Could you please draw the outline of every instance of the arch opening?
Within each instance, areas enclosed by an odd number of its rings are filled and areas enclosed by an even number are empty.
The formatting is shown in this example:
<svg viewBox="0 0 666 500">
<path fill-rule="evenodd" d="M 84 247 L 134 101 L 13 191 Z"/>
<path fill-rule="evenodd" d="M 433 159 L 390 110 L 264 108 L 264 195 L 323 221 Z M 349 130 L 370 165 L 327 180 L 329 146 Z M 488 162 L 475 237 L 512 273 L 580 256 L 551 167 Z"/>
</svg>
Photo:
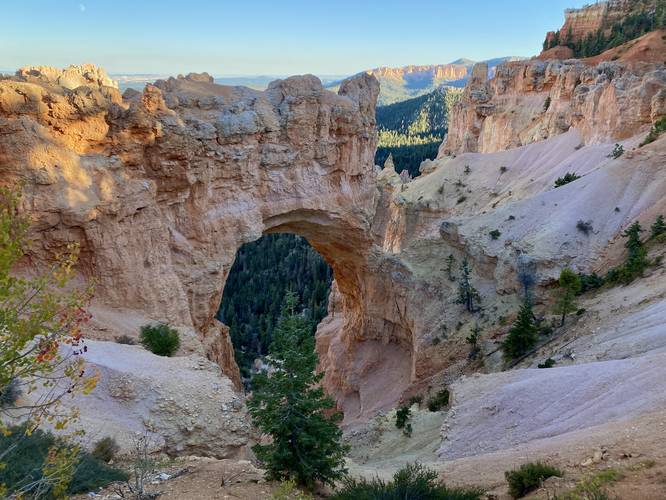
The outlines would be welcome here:
<svg viewBox="0 0 666 500">
<path fill-rule="evenodd" d="M 262 236 L 247 234 L 241 236 L 241 243 L 224 276 L 224 287 L 220 288 L 217 319 L 231 328 L 230 342 L 235 349 L 236 362 L 240 368 L 243 385 L 247 388 L 253 372 L 262 368 L 261 358 L 268 353 L 269 336 L 265 334 L 267 325 L 275 326 L 288 284 L 281 283 L 281 293 L 271 293 L 262 288 L 270 280 L 256 276 L 267 271 L 248 266 L 248 254 L 266 247 L 267 242 L 296 242 L 310 254 L 309 260 L 330 266 L 330 297 L 327 286 L 325 302 L 320 291 L 316 297 L 318 311 L 313 315 L 314 323 L 320 323 L 313 329 L 324 389 L 337 401 L 338 408 L 344 415 L 343 426 L 350 426 L 391 408 L 398 402 L 414 379 L 412 321 L 403 306 L 404 283 L 395 280 L 407 272 L 373 243 L 373 230 L 369 226 L 349 224 L 332 211 L 297 208 L 263 218 Z M 252 286 L 259 286 L 263 306 L 255 310 L 245 307 L 246 312 L 270 312 L 263 320 L 246 317 L 234 320 L 235 307 L 228 304 L 229 298 L 238 292 L 239 288 L 253 280 Z M 268 271 L 280 276 L 270 265 L 275 259 L 267 257 Z M 306 310 L 309 306 L 307 297 L 302 305 Z"/>
<path fill-rule="evenodd" d="M 292 291 L 298 294 L 301 311 L 310 322 L 313 337 L 319 323 L 328 313 L 328 301 L 334 272 L 321 255 L 302 237 L 292 233 L 274 232 L 262 236 L 258 240 L 244 244 L 239 249 L 226 281 L 217 315 L 218 319 L 228 326 L 236 360 L 243 384 L 247 389 L 254 373 L 262 369 L 263 359 L 268 353 L 273 331 L 276 326 L 287 291 Z"/>
</svg>

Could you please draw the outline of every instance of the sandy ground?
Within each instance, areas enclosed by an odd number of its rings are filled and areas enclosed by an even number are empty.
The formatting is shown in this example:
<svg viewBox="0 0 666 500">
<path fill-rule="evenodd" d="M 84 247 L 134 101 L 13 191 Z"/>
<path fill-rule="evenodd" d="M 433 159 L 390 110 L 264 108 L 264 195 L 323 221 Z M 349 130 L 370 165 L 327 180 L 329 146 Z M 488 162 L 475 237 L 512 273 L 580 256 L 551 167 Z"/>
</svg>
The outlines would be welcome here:
<svg viewBox="0 0 666 500">
<path fill-rule="evenodd" d="M 354 445 L 351 466 L 352 474 L 388 477 L 407 462 L 420 461 L 438 470 L 450 484 L 481 485 L 500 498 L 508 498 L 504 478 L 505 471 L 530 461 L 543 460 L 560 466 L 566 473 L 566 479 L 537 494 L 540 499 L 573 488 L 576 481 L 609 467 L 622 471 L 622 479 L 606 486 L 612 498 L 640 499 L 666 499 L 666 318 L 666 270 L 658 269 L 630 285 L 611 288 L 581 298 L 578 305 L 586 309 L 585 315 L 571 320 L 566 333 L 511 371 L 465 377 L 452 386 L 452 408 L 447 412 L 432 413 L 413 408 L 413 435 L 409 439 L 394 427 L 395 412 L 373 420 L 366 428 L 355 429 L 349 436 Z M 554 369 L 537 369 L 535 365 L 550 356 L 559 361 Z M 604 458 L 596 463 L 587 463 L 602 450 Z"/>
</svg>

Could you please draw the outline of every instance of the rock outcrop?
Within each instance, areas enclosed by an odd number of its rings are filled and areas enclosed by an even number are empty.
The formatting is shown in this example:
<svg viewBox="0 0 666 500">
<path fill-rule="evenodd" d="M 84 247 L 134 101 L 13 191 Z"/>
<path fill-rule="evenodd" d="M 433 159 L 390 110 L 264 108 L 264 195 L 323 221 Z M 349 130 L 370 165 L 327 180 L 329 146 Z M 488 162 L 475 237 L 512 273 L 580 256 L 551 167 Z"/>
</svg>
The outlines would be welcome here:
<svg viewBox="0 0 666 500">
<path fill-rule="evenodd" d="M 662 64 L 605 62 L 592 66 L 578 60 L 554 60 L 544 61 L 536 59 L 523 62 L 510 62 L 500 65 L 492 79 L 486 78 L 487 68 L 482 64 L 477 65 L 460 101 L 453 108 L 448 135 L 440 149 L 439 156 L 453 155 L 468 152 L 496 152 L 543 140 L 565 132 L 571 128 L 579 130 L 585 144 L 623 140 L 650 126 L 663 111 L 659 96 L 666 90 L 666 71 Z"/>
<path fill-rule="evenodd" d="M 214 85 L 206 75 L 192 75 L 155 82 L 142 92 L 128 91 L 122 97 L 100 70 L 86 70 L 86 85 L 61 85 L 73 72 L 42 68 L 20 70 L 15 78 L 0 80 L 0 178 L 3 184 L 25 183 L 23 209 L 33 217 L 31 252 L 24 265 L 46 265 L 71 242 L 81 245 L 80 279 L 96 281 L 95 309 L 114 310 L 117 314 L 167 322 L 179 328 L 192 343 L 184 352 L 205 352 L 238 386 L 238 373 L 226 328 L 215 319 L 226 278 L 238 247 L 268 232 L 294 232 L 306 237 L 333 267 L 341 297 L 345 331 L 350 337 L 385 336 L 383 318 L 376 319 L 365 288 L 373 244 L 370 228 L 377 196 L 374 161 L 376 140 L 374 109 L 379 88 L 375 79 L 365 74 L 344 82 L 337 95 L 323 89 L 316 76 L 304 76 L 273 82 L 265 92 Z M 109 340 L 115 333 L 95 318 L 90 328 L 92 336 Z"/>
<path fill-rule="evenodd" d="M 599 30 L 606 34 L 614 24 L 622 21 L 630 14 L 642 11 L 654 11 L 656 4 L 656 0 L 609 0 L 590 4 L 578 9 L 565 9 L 565 22 L 558 32 L 548 32 L 546 36 L 546 43 L 550 44 L 556 37 L 561 42 L 575 43 L 585 39 L 589 35 L 595 35 Z"/>
<path fill-rule="evenodd" d="M 464 64 L 453 64 L 427 65 L 411 65 L 397 68 L 391 67 L 381 67 L 373 69 L 367 71 L 367 73 L 378 78 L 383 78 L 413 80 L 427 79 L 452 81 L 464 79 L 468 74 L 468 66 Z"/>
<path fill-rule="evenodd" d="M 131 451 L 136 436 L 145 433 L 149 436 L 151 448 L 163 451 L 172 456 L 192 455 L 225 458 L 243 458 L 247 452 L 247 445 L 253 433 L 243 396 L 237 392 L 231 380 L 222 373 L 218 365 L 201 356 L 192 355 L 167 358 L 153 355 L 141 347 L 110 342 L 87 341 L 87 361 L 91 370 L 98 372 L 100 376 L 96 389 L 88 396 L 77 396 L 73 402 L 80 411 L 81 419 L 73 425 L 85 431 L 87 442 L 94 442 L 106 436 L 113 436 L 124 452 Z"/>
</svg>

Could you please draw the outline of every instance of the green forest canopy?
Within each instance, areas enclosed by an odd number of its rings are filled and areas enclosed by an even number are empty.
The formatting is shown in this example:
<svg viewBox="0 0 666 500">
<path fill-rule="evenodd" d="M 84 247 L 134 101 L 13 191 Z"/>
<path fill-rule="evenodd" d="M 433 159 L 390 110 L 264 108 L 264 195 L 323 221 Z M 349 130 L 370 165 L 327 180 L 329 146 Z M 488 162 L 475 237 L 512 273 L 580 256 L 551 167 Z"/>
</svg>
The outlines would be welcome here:
<svg viewBox="0 0 666 500">
<path fill-rule="evenodd" d="M 227 280 L 217 318 L 229 326 L 236 357 L 243 378 L 248 379 L 255 359 L 266 355 L 287 290 L 297 292 L 302 311 L 311 324 L 312 332 L 327 313 L 328 297 L 332 280 L 332 271 L 323 259 L 304 238 L 291 234 L 268 234 L 254 242 L 243 245 L 239 250 Z"/>
<path fill-rule="evenodd" d="M 376 115 L 379 140 L 377 151 L 375 157 L 375 164 L 383 165 L 390 153 L 393 157 L 395 168 L 398 173 L 406 169 L 412 177 L 418 176 L 420 163 L 426 159 L 434 159 L 447 130 L 449 112 L 462 93 L 462 89 L 447 87 L 441 87 L 428 94 L 408 100 L 377 108 Z"/>
</svg>

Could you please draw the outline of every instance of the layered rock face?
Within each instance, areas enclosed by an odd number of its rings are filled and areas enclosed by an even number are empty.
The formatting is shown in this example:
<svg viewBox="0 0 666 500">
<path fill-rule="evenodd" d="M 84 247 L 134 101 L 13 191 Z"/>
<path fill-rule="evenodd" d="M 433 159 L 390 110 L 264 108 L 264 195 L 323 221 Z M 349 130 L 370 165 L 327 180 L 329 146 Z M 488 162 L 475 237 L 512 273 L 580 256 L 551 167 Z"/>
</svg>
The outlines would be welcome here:
<svg viewBox="0 0 666 500">
<path fill-rule="evenodd" d="M 517 147 L 561 134 L 573 127 L 581 133 L 585 143 L 597 143 L 606 140 L 618 141 L 628 138 L 664 114 L 663 97 L 666 92 L 666 72 L 662 64 L 603 62 L 597 65 L 588 65 L 578 60 L 533 60 L 524 62 L 510 62 L 500 65 L 492 79 L 486 78 L 487 68 L 482 64 L 477 65 L 460 101 L 453 109 L 448 136 L 440 149 L 440 156 L 459 154 L 465 152 L 495 152 Z"/>
<path fill-rule="evenodd" d="M 575 43 L 586 38 L 590 34 L 595 34 L 600 30 L 607 30 L 614 24 L 622 21 L 624 17 L 636 11 L 643 10 L 654 10 L 657 0 L 609 0 L 587 5 L 579 9 L 565 9 L 565 21 L 559 32 L 560 41 L 568 41 Z M 556 36 L 556 32 L 547 32 L 546 41 L 550 42 Z"/>
<path fill-rule="evenodd" d="M 383 77 L 386 78 L 412 80 L 417 80 L 425 78 L 439 80 L 445 80 L 450 81 L 463 79 L 467 76 L 468 68 L 465 64 L 442 64 L 440 65 L 411 65 L 399 68 L 385 67 L 375 68 L 366 72 L 379 78 Z"/>
<path fill-rule="evenodd" d="M 265 92 L 214 85 L 207 75 L 195 75 L 148 84 L 143 93 L 130 90 L 122 97 L 101 70 L 79 67 L 62 70 L 30 68 L 0 82 L 0 173 L 3 185 L 24 182 L 23 209 L 33 217 L 31 252 L 25 266 L 46 265 L 71 242 L 81 246 L 80 277 L 97 283 L 93 311 L 105 311 L 92 320 L 91 335 L 109 341 L 127 317 L 164 321 L 179 328 L 187 340 L 183 354 L 204 352 L 238 385 L 238 373 L 226 328 L 215 320 L 224 284 L 238 248 L 268 232 L 291 231 L 306 237 L 333 267 L 341 299 L 343 338 L 387 343 L 405 335 L 387 330 L 373 287 L 385 298 L 388 277 L 368 278 L 377 269 L 371 263 L 376 253 L 371 228 L 377 196 L 373 161 L 376 141 L 374 110 L 379 88 L 375 79 L 365 74 L 343 83 L 338 95 L 324 90 L 316 77 L 306 76 L 273 82 Z M 348 381 L 343 392 L 359 392 L 359 384 Z M 366 369 L 378 361 L 364 360 Z"/>
</svg>

